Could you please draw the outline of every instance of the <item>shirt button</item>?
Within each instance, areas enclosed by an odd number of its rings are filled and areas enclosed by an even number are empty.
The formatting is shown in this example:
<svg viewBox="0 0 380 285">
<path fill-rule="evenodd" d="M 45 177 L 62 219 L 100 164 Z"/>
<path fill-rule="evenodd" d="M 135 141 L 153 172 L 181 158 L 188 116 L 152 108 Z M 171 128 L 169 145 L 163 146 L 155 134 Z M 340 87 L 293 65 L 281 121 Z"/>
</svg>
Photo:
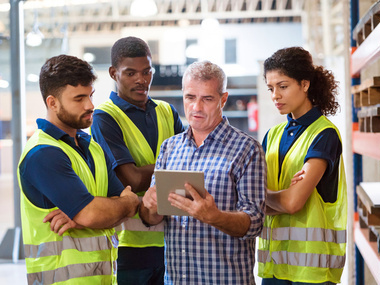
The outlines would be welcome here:
<svg viewBox="0 0 380 285">
<path fill-rule="evenodd" d="M 293 136 L 293 132 L 292 133 L 291 131 L 290 136 Z"/>
<path fill-rule="evenodd" d="M 186 277 L 185 273 L 184 275 L 183 273 L 182 278 L 185 279 Z"/>
<path fill-rule="evenodd" d="M 294 126 L 296 126 L 296 123 L 294 122 L 291 124 Z"/>
<path fill-rule="evenodd" d="M 186 251 L 184 250 L 182 250 L 182 254 L 185 255 Z"/>
</svg>

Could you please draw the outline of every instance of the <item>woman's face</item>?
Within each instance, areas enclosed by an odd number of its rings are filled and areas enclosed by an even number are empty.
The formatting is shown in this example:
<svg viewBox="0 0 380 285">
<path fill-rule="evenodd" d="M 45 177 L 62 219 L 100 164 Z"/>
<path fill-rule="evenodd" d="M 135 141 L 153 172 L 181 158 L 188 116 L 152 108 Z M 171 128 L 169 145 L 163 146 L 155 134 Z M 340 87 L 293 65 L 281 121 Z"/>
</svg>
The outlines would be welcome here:
<svg viewBox="0 0 380 285">
<path fill-rule="evenodd" d="M 310 85 L 310 81 L 302 80 L 300 84 L 294 79 L 289 77 L 285 75 L 281 72 L 277 70 L 273 70 L 266 73 L 266 82 L 271 95 L 272 100 L 274 103 L 276 108 L 279 110 L 280 114 L 287 114 L 291 113 L 293 118 L 296 119 L 300 117 L 310 110 L 313 107 L 311 101 L 308 99 L 307 94 Z"/>
</svg>

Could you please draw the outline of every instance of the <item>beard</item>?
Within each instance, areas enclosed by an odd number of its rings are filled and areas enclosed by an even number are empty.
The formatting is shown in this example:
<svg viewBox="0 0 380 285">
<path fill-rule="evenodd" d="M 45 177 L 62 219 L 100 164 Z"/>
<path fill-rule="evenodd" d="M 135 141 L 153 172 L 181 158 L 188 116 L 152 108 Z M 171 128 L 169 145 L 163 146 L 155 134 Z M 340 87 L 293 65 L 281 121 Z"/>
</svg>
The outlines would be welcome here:
<svg viewBox="0 0 380 285">
<path fill-rule="evenodd" d="M 70 127 L 76 129 L 84 129 L 90 127 L 92 123 L 92 116 L 91 119 L 83 119 L 83 117 L 93 113 L 93 111 L 88 111 L 81 115 L 78 120 L 77 116 L 70 113 L 61 105 L 59 112 L 57 114 L 58 119 L 65 124 Z"/>
</svg>

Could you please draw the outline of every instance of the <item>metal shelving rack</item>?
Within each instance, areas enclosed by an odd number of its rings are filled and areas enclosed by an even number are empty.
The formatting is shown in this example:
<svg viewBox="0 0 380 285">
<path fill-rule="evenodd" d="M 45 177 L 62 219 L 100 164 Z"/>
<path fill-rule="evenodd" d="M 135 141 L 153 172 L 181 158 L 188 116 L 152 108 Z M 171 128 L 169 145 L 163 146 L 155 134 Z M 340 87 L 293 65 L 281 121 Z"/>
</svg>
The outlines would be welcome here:
<svg viewBox="0 0 380 285">
<path fill-rule="evenodd" d="M 358 85 L 360 82 L 360 71 L 380 58 L 380 26 L 377 19 L 380 9 L 380 1 L 374 4 L 368 12 L 362 19 L 358 20 L 358 14 L 359 0 L 351 0 L 351 25 L 353 37 L 357 37 L 350 42 L 352 47 L 351 60 L 351 67 L 352 85 Z M 368 238 L 368 229 L 359 227 L 359 222 L 354 222 L 354 238 L 356 249 L 355 255 L 356 266 L 355 270 L 356 274 L 356 284 L 364 284 L 364 261 L 368 268 L 376 281 L 380 285 L 380 257 L 376 242 L 370 242 Z M 354 161 L 354 188 L 362 181 L 362 155 L 371 157 L 380 160 L 380 150 L 379 146 L 380 138 L 380 133 L 366 133 L 354 131 L 352 136 Z M 357 129 L 357 118 L 354 114 L 353 121 L 353 127 Z M 356 44 L 355 39 L 360 44 L 356 49 Z M 355 210 L 357 205 L 357 201 L 355 196 Z M 354 110 L 353 114 L 357 113 Z"/>
</svg>

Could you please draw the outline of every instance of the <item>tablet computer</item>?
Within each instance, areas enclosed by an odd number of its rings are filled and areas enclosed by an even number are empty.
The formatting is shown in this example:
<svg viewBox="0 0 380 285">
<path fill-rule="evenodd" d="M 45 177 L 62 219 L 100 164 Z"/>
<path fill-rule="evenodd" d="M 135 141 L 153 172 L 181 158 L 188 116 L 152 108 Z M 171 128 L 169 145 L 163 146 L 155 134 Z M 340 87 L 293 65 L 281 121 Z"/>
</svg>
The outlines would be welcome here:
<svg viewBox="0 0 380 285">
<path fill-rule="evenodd" d="M 169 194 L 173 192 L 188 198 L 192 199 L 191 195 L 185 189 L 184 184 L 189 183 L 197 190 L 201 197 L 205 197 L 204 180 L 204 172 L 200 171 L 187 171 L 165 170 L 154 170 L 156 187 L 157 195 L 157 211 L 159 215 L 169 215 L 188 216 L 188 213 L 177 208 L 171 205 L 168 199 Z"/>
</svg>

